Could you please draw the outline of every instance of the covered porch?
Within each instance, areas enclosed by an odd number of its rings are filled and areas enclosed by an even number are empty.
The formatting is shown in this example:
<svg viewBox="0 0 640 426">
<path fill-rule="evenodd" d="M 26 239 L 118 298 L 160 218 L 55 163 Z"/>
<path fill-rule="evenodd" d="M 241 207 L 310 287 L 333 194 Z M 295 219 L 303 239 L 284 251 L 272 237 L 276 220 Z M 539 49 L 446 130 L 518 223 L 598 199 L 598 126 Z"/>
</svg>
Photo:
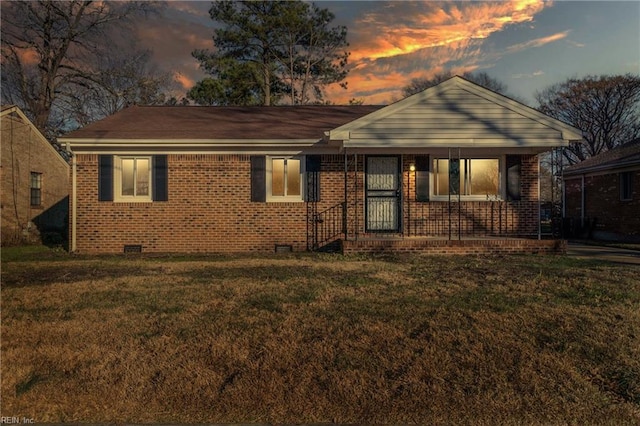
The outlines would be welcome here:
<svg viewBox="0 0 640 426">
<path fill-rule="evenodd" d="M 326 143 L 341 150 L 343 191 L 342 200 L 331 205 L 310 205 L 308 224 L 311 249 L 319 249 L 330 244 L 339 245 L 343 252 L 362 251 L 491 252 L 547 252 L 564 250 L 561 242 L 545 241 L 541 219 L 540 170 L 539 154 L 581 139 L 580 131 L 515 101 L 457 77 L 332 130 L 326 134 Z"/>
</svg>

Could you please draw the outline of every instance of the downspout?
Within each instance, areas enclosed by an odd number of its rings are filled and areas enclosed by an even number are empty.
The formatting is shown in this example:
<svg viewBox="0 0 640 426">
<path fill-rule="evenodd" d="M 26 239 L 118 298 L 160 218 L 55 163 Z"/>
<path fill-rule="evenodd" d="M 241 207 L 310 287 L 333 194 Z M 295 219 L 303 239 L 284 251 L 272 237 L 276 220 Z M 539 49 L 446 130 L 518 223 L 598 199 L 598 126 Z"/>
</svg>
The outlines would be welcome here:
<svg viewBox="0 0 640 426">
<path fill-rule="evenodd" d="M 581 228 L 583 228 L 585 224 L 585 206 L 586 202 L 585 198 L 585 176 L 583 173 L 581 176 Z"/>
<path fill-rule="evenodd" d="M 67 150 L 70 154 L 72 159 L 72 183 L 71 206 L 71 239 L 70 252 L 74 253 L 77 249 L 77 237 L 76 239 L 77 231 L 77 158 L 75 154 L 71 151 L 69 142 L 67 145 Z"/>
</svg>

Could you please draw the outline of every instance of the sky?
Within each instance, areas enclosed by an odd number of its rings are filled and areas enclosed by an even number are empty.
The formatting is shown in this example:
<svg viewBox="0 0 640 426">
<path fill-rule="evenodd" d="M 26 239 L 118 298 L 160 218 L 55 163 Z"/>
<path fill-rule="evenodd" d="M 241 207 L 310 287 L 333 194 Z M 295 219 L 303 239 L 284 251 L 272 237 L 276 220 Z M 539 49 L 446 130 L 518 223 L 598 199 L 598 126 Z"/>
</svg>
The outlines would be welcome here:
<svg viewBox="0 0 640 426">
<path fill-rule="evenodd" d="M 351 98 L 361 100 L 366 104 L 389 104 L 402 98 L 402 89 L 415 78 L 429 78 L 439 72 L 450 70 L 459 75 L 467 71 L 485 72 L 508 86 L 508 92 L 515 98 L 535 107 L 535 92 L 570 78 L 591 75 L 632 73 L 640 76 L 640 1 L 544 1 L 540 0 L 439 2 L 433 1 L 344 1 L 316 1 L 319 6 L 328 9 L 336 15 L 332 25 L 345 25 L 348 29 L 349 71 L 346 90 L 334 85 L 327 87 L 326 98 L 334 104 L 346 104 Z M 161 15 L 149 19 L 139 26 L 140 43 L 153 51 L 153 58 L 159 71 L 170 73 L 174 80 L 174 93 L 179 98 L 199 80 L 206 76 L 190 53 L 196 49 L 214 49 L 212 38 L 214 25 L 208 13 L 211 3 L 207 1 L 168 1 Z"/>
</svg>

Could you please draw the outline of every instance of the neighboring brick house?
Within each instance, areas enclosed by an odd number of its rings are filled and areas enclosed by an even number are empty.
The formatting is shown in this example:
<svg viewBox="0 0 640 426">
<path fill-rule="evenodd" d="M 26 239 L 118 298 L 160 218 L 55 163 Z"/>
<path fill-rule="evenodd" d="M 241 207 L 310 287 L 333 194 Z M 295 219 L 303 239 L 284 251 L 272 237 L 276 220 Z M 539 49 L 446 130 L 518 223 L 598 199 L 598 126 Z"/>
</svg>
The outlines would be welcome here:
<svg viewBox="0 0 640 426">
<path fill-rule="evenodd" d="M 1 200 L 2 220 L 1 233 L 2 245 L 9 245 L 27 242 L 37 242 L 48 233 L 57 233 L 66 237 L 68 218 L 68 199 L 69 165 L 17 106 L 1 106 L 1 171 L 2 193 Z"/>
<path fill-rule="evenodd" d="M 451 252 L 546 251 L 558 246 L 553 242 L 539 241 L 538 153 L 581 139 L 580 131 L 512 100 L 456 76 L 439 85 L 388 106 L 156 107 L 133 107 L 60 138 L 72 155 L 71 250 L 83 252 L 237 252 L 287 250 L 313 250 L 341 247 L 345 252 L 390 250 Z"/>
<path fill-rule="evenodd" d="M 640 139 L 634 140 L 569 167 L 564 170 L 564 216 L 568 221 L 574 236 L 606 240 L 613 240 L 633 242 L 640 242 Z"/>
</svg>

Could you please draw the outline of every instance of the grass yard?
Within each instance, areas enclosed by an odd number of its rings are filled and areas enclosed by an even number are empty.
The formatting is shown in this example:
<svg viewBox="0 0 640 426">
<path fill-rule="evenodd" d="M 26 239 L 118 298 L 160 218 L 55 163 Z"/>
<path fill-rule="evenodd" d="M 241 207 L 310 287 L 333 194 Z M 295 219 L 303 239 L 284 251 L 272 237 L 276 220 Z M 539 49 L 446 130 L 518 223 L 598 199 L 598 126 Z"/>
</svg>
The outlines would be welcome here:
<svg viewBox="0 0 640 426">
<path fill-rule="evenodd" d="M 39 422 L 233 423 L 411 423 L 434 424 L 640 424 L 640 268 L 555 257 L 344 257 L 332 255 L 299 255 L 260 257 L 81 257 L 52 252 L 3 250 L 2 274 L 1 415 L 32 418 Z"/>
</svg>

